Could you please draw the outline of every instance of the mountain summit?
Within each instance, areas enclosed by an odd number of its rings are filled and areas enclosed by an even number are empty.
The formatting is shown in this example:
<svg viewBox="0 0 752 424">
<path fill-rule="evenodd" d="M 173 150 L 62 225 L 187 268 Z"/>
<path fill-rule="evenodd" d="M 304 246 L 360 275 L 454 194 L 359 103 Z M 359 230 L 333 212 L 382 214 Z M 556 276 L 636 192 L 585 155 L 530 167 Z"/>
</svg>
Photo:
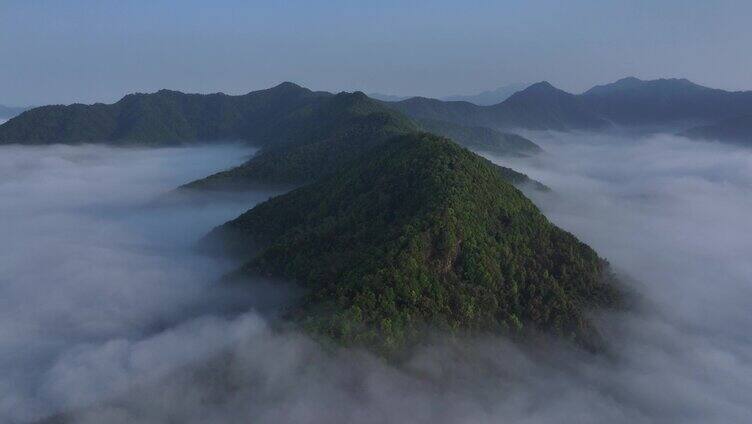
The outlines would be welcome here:
<svg viewBox="0 0 752 424">
<path fill-rule="evenodd" d="M 612 83 L 594 87 L 582 94 L 576 95 L 563 91 L 544 81 L 532 85 L 512 95 L 502 103 L 490 106 L 479 106 L 464 102 L 444 102 L 433 99 L 410 99 L 388 104 L 415 119 L 439 120 L 470 127 L 478 126 L 501 130 L 520 128 L 535 130 L 598 130 L 619 127 L 680 131 L 699 124 L 708 125 L 724 119 L 729 119 L 752 114 L 752 91 L 732 92 L 704 87 L 682 78 L 649 80 L 627 77 Z"/>
<path fill-rule="evenodd" d="M 726 118 L 752 113 L 752 92 L 731 92 L 702 86 L 685 79 L 661 79 L 644 81 L 631 76 L 611 84 L 594 87 L 580 96 L 589 109 L 594 111 L 610 121 L 623 126 L 680 126 L 689 123 L 707 123 Z"/>
</svg>

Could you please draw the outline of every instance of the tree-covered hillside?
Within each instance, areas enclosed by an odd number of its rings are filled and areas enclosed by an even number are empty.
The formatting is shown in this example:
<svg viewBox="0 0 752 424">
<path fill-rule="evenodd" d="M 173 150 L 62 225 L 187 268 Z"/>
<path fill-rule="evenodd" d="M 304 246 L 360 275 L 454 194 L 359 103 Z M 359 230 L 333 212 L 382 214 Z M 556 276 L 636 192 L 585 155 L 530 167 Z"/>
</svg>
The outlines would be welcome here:
<svg viewBox="0 0 752 424">
<path fill-rule="evenodd" d="M 291 279 L 309 290 L 303 301 L 288 316 L 309 330 L 348 345 L 364 345 L 390 355 L 418 338 L 429 328 L 466 333 L 497 332 L 520 334 L 529 328 L 553 332 L 587 346 L 596 345 L 598 337 L 587 315 L 589 309 L 617 304 L 618 297 L 605 262 L 593 250 L 568 233 L 553 226 L 523 194 L 503 179 L 498 167 L 450 141 L 428 134 L 413 133 L 388 141 L 376 150 L 317 182 L 272 199 L 214 230 L 204 241 L 207 245 L 220 242 L 248 260 L 241 271 Z"/>
<path fill-rule="evenodd" d="M 333 171 L 338 167 L 358 157 L 375 146 L 394 136 L 417 130 L 415 124 L 407 118 L 360 93 L 341 93 L 322 100 L 314 107 L 307 107 L 287 118 L 288 128 L 296 128 L 298 132 L 288 137 L 286 141 L 271 145 L 242 165 L 184 185 L 182 189 L 227 190 L 244 189 L 262 184 L 297 185 L 313 181 Z"/>
<path fill-rule="evenodd" d="M 231 96 L 220 93 L 204 95 L 165 90 L 149 94 L 130 94 L 113 104 L 85 105 L 81 104 L 44 106 L 29 110 L 0 126 L 0 143 L 40 144 L 59 143 L 95 143 L 160 145 L 223 140 L 243 140 L 259 146 L 296 136 L 297 128 L 289 128 L 288 121 L 294 113 L 303 113 L 308 108 L 314 108 L 317 102 L 332 95 L 328 93 L 314 92 L 291 83 L 283 83 L 273 88 L 253 92 L 240 96 Z"/>
</svg>

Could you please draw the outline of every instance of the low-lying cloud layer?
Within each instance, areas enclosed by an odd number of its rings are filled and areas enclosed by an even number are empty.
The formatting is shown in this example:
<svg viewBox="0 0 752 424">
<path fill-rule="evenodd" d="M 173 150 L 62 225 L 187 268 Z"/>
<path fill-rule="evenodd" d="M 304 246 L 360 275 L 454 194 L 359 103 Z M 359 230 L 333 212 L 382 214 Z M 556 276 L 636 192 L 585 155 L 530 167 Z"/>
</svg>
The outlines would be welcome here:
<svg viewBox="0 0 752 424">
<path fill-rule="evenodd" d="M 0 233 L 0 315 L 0 422 L 22 421 L 97 398 L 129 383 L 129 373 L 138 373 L 139 363 L 122 364 L 131 369 L 121 372 L 114 360 L 140 361 L 126 356 L 124 344 L 134 342 L 170 323 L 180 321 L 189 311 L 205 307 L 206 288 L 229 266 L 194 254 L 190 246 L 211 227 L 262 199 L 258 196 L 193 208 L 150 205 L 155 196 L 197 176 L 234 164 L 251 152 L 237 147 L 141 150 L 65 146 L 33 147 L 8 146 L 0 148 Z M 100 372 L 95 381 L 82 381 L 84 374 Z M 182 349 L 181 356 L 196 355 L 190 348 Z M 161 362 L 179 361 L 179 356 Z"/>
<path fill-rule="evenodd" d="M 438 341 L 414 354 L 405 366 L 394 367 L 360 351 L 323 349 L 304 335 L 274 328 L 254 309 L 239 315 L 222 314 L 230 301 L 217 294 L 212 281 L 232 266 L 193 254 L 189 246 L 207 230 L 269 194 L 259 193 L 232 202 L 139 208 L 153 195 L 239 160 L 241 152 L 232 148 L 211 149 L 117 150 L 93 147 L 1 148 L 0 197 L 14 200 L 0 205 L 0 231 L 6 235 L 0 249 L 2 320 L 0 324 L 0 421 L 25 422 L 61 410 L 75 411 L 67 418 L 83 423 L 236 422 L 489 422 L 555 423 L 752 422 L 752 339 L 747 330 L 752 322 L 746 306 L 752 299 L 752 221 L 752 152 L 665 136 L 636 139 L 590 135 L 532 134 L 532 138 L 548 151 L 545 156 L 503 162 L 551 186 L 554 194 L 530 194 L 552 221 L 576 234 L 637 281 L 630 283 L 643 300 L 633 312 L 603 317 L 604 333 L 613 347 L 611 356 L 591 356 L 554 343 L 543 352 L 517 346 L 500 339 Z"/>
</svg>

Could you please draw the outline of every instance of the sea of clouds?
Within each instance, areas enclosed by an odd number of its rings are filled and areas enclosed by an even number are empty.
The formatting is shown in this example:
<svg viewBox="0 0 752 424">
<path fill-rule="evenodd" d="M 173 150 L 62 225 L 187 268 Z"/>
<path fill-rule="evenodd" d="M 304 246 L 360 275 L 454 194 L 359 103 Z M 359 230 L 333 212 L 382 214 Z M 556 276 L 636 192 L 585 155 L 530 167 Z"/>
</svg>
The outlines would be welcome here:
<svg viewBox="0 0 752 424">
<path fill-rule="evenodd" d="M 263 307 L 284 303 L 286 296 L 257 281 L 248 283 L 257 290 L 238 292 L 216 284 L 216 279 L 235 265 L 197 254 L 192 246 L 205 232 L 271 195 L 260 191 L 207 202 L 154 202 L 160 195 L 178 185 L 241 161 L 250 152 L 236 146 L 145 150 L 86 146 L 0 147 L 0 330 L 0 422 L 31 422 L 57 412 L 60 421 L 87 423 L 326 422 L 535 423 L 564 422 L 595 423 L 752 422 L 752 316 L 747 305 L 752 301 L 752 151 L 664 135 L 645 137 L 539 133 L 530 135 L 547 153 L 530 159 L 491 159 L 526 173 L 553 188 L 553 193 L 529 193 L 549 218 L 595 248 L 619 270 L 639 299 L 631 311 L 598 317 L 611 350 L 609 355 L 590 355 L 553 341 L 544 349 L 522 347 L 500 339 L 447 340 L 440 337 L 400 365 L 389 364 L 362 351 L 323 348 L 302 334 L 273 326 Z"/>
</svg>

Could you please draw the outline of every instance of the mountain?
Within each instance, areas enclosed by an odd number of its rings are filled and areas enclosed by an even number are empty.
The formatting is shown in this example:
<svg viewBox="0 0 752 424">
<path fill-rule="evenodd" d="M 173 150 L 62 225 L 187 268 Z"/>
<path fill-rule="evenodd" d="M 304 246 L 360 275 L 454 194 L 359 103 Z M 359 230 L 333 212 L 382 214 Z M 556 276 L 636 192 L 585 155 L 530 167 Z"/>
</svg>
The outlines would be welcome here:
<svg viewBox="0 0 752 424">
<path fill-rule="evenodd" d="M 203 241 L 204 246 L 222 245 L 247 261 L 239 272 L 292 280 L 308 290 L 303 300 L 289 312 L 287 317 L 313 333 L 344 344 L 366 346 L 387 355 L 396 353 L 433 328 L 458 333 L 480 334 L 490 332 L 522 335 L 528 330 L 542 330 L 569 338 L 587 347 L 597 348 L 599 337 L 587 315 L 590 309 L 618 305 L 619 297 L 607 265 L 591 248 L 547 221 L 533 203 L 503 178 L 497 166 L 448 140 L 433 135 L 413 133 L 396 138 L 323 179 L 263 203 L 212 231 Z"/>
<path fill-rule="evenodd" d="M 142 144 L 161 145 L 222 140 L 244 140 L 259 146 L 264 146 L 300 136 L 297 128 L 290 128 L 286 125 L 294 113 L 302 113 L 332 95 L 328 93 L 314 92 L 291 83 L 283 83 L 270 89 L 257 91 L 241 96 L 231 96 L 220 93 L 207 95 L 189 94 L 167 90 L 149 94 L 130 94 L 113 104 L 97 104 L 91 105 L 75 104 L 67 106 L 58 105 L 38 107 L 27 111 L 0 126 L 0 143 L 42 144 L 51 143 L 108 143 L 118 145 Z"/>
<path fill-rule="evenodd" d="M 229 140 L 241 140 L 263 147 L 303 138 L 307 134 L 293 124 L 303 115 L 321 107 L 333 93 L 314 92 L 291 83 L 284 83 L 270 89 L 253 92 L 241 96 L 188 94 L 166 90 L 148 94 L 130 94 L 114 104 L 46 106 L 28 110 L 0 125 L 0 143 L 42 144 L 47 143 L 80 143 L 89 142 L 128 145 L 134 144 L 161 145 Z M 515 128 L 538 130 L 601 130 L 615 126 L 683 130 L 699 125 L 709 125 L 721 120 L 752 114 L 752 91 L 732 92 L 704 87 L 683 79 L 665 79 L 646 81 L 631 77 L 609 84 L 595 87 L 578 96 L 556 88 L 546 82 L 536 83 L 512 95 L 501 103 L 483 107 L 466 101 L 447 101 L 418 97 L 392 102 L 381 102 L 385 106 L 420 121 L 440 121 L 467 127 L 481 127 L 504 131 Z"/>
<path fill-rule="evenodd" d="M 12 107 L 0 105 L 0 119 L 10 119 L 28 109 L 30 108 L 25 107 Z"/>
<path fill-rule="evenodd" d="M 713 140 L 732 143 L 749 146 L 752 146 L 752 114 L 722 120 L 710 125 L 700 126 L 692 128 L 680 134 L 693 139 Z"/>
<path fill-rule="evenodd" d="M 528 86 L 527 84 L 521 84 L 511 84 L 492 90 L 484 91 L 478 94 L 472 95 L 457 95 L 444 97 L 440 100 L 449 101 L 462 101 L 472 103 L 481 106 L 488 106 L 497 104 L 504 101 L 515 93 L 522 90 Z M 392 101 L 398 101 L 404 99 L 393 99 Z"/>
<path fill-rule="evenodd" d="M 300 138 L 289 137 L 289 142 L 274 144 L 264 148 L 255 156 L 239 166 L 184 185 L 180 190 L 200 190 L 227 191 L 252 189 L 261 186 L 277 186 L 282 190 L 314 181 L 370 151 L 394 136 L 418 131 L 420 127 L 408 118 L 359 92 L 347 94 L 343 92 L 318 101 L 314 107 L 306 107 L 306 113 L 293 113 L 285 121 L 285 128 L 299 128 Z M 450 136 L 458 143 L 472 149 L 503 155 L 531 155 L 541 150 L 538 146 L 523 137 L 482 128 L 466 128 L 446 123 L 433 123 L 428 126 L 425 122 L 419 125 L 426 129 Z M 545 186 L 530 179 L 525 175 L 505 168 L 505 177 L 511 182 L 518 185 L 530 184 L 534 188 L 548 190 Z"/>
<path fill-rule="evenodd" d="M 634 128 L 677 131 L 700 125 L 708 125 L 721 120 L 752 114 L 752 91 L 732 92 L 700 86 L 685 79 L 662 79 L 645 81 L 630 76 L 610 84 L 595 87 L 578 96 L 558 89 L 546 82 L 537 83 L 512 95 L 501 103 L 488 106 L 479 106 L 463 101 L 445 101 L 417 97 L 387 104 L 415 119 L 425 119 L 449 122 L 465 126 L 478 126 L 501 130 L 520 128 L 535 130 L 601 130 L 616 126 Z"/>
<path fill-rule="evenodd" d="M 258 154 L 240 166 L 185 185 L 184 189 L 234 190 L 273 185 L 287 188 L 314 181 L 392 137 L 420 129 L 409 118 L 360 92 L 335 94 L 312 91 L 291 83 L 283 83 L 275 87 L 238 96 L 220 94 L 188 94 L 167 90 L 149 94 L 130 94 L 114 104 L 47 106 L 32 109 L 0 126 L 0 143 L 44 144 L 53 143 L 105 143 L 115 145 L 147 145 L 154 146 L 219 141 L 242 140 L 261 148 Z M 460 130 L 455 129 L 451 135 L 472 148 L 494 148 L 495 153 L 529 154 L 535 151 L 535 145 L 519 137 L 474 129 Z M 510 180 L 520 183 L 529 181 L 525 176 L 509 170 Z"/>
<path fill-rule="evenodd" d="M 426 119 L 419 119 L 418 123 L 425 131 L 450 138 L 459 144 L 473 151 L 506 156 L 528 156 L 543 152 L 539 146 L 530 140 L 516 134 L 498 131 L 490 128 L 482 127 L 468 127 L 449 122 Z"/>
<path fill-rule="evenodd" d="M 630 76 L 611 84 L 594 87 L 580 96 L 589 109 L 595 111 L 605 119 L 622 126 L 685 126 L 690 123 L 699 123 L 708 124 L 719 120 L 752 113 L 752 91 L 740 92 L 732 92 L 701 86 L 685 79 L 661 79 L 645 81 Z"/>
<path fill-rule="evenodd" d="M 534 129 L 564 130 L 575 129 L 585 129 L 590 130 L 606 128 L 608 124 L 595 112 L 589 109 L 585 103 L 577 96 L 559 89 L 544 81 L 534 84 L 523 90 L 514 94 L 501 104 L 489 107 L 495 112 L 496 116 L 503 117 L 504 126 Z"/>
<path fill-rule="evenodd" d="M 477 126 L 495 129 L 508 129 L 519 128 L 539 130 L 590 130 L 606 128 L 609 124 L 594 112 L 577 96 L 558 89 L 547 82 L 540 82 L 514 94 L 502 103 L 490 106 L 481 106 L 459 101 L 445 102 L 438 100 L 418 97 L 398 102 L 387 103 L 392 107 L 415 119 L 449 122 L 470 127 Z"/>
<path fill-rule="evenodd" d="M 293 186 L 311 182 L 331 172 L 394 136 L 417 130 L 417 126 L 407 118 L 359 92 L 343 93 L 320 99 L 314 107 L 310 106 L 289 115 L 283 120 L 285 131 L 290 132 L 295 128 L 295 136 L 288 136 L 285 143 L 278 142 L 265 148 L 250 160 L 239 166 L 184 185 L 181 189 L 220 190 L 241 190 L 255 187 L 260 184 L 267 185 Z"/>
</svg>

